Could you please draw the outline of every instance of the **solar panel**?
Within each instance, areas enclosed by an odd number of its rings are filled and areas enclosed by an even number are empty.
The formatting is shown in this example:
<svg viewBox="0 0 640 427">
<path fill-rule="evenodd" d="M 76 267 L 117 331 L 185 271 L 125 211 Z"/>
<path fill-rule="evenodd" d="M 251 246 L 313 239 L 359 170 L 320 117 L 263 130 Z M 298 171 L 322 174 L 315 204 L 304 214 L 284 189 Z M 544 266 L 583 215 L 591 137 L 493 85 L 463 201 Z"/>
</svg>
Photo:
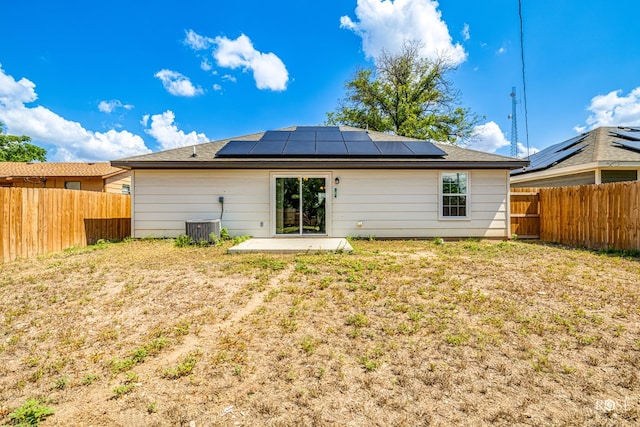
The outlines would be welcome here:
<svg viewBox="0 0 640 427">
<path fill-rule="evenodd" d="M 339 127 L 337 126 L 297 126 L 295 131 L 339 131 Z"/>
<path fill-rule="evenodd" d="M 318 140 L 316 143 L 316 155 L 320 156 L 331 157 L 344 157 L 348 155 L 347 148 L 344 141 L 322 141 Z"/>
<path fill-rule="evenodd" d="M 374 141 L 345 141 L 345 142 L 349 156 L 380 156 L 381 152 L 373 142 Z"/>
<path fill-rule="evenodd" d="M 256 145 L 256 141 L 230 141 L 223 147 L 218 151 L 216 155 L 222 157 L 244 156 L 248 155 L 252 148 Z"/>
<path fill-rule="evenodd" d="M 342 135 L 345 141 L 371 141 L 371 139 L 368 133 L 364 131 L 344 131 L 343 130 Z"/>
<path fill-rule="evenodd" d="M 530 166 L 525 170 L 529 172 L 531 171 L 545 169 L 555 164 L 556 163 L 566 159 L 579 152 L 587 146 L 573 146 L 573 147 L 563 150 L 548 154 L 538 159 L 534 159 L 532 155 L 530 158 Z"/>
<path fill-rule="evenodd" d="M 404 143 L 416 156 L 433 157 L 442 157 L 447 155 L 447 153 L 432 143 L 427 141 L 404 141 Z"/>
<path fill-rule="evenodd" d="M 293 132 L 292 132 L 290 136 L 289 135 L 289 140 L 302 141 L 315 141 L 316 139 L 316 133 L 315 131 L 303 130 L 298 130 Z"/>
<path fill-rule="evenodd" d="M 341 132 L 336 130 L 336 131 L 330 130 L 332 131 L 317 131 L 316 134 L 316 141 L 343 141 L 343 137 Z"/>
<path fill-rule="evenodd" d="M 262 140 L 255 144 L 254 148 L 250 151 L 249 156 L 258 156 L 260 155 L 265 156 L 277 156 L 281 155 L 284 149 L 286 142 L 282 140 L 274 141 L 266 141 Z"/>
<path fill-rule="evenodd" d="M 640 141 L 640 132 L 629 132 L 616 131 L 612 132 L 614 135 L 619 136 L 623 138 L 630 139 L 634 141 Z"/>
<path fill-rule="evenodd" d="M 314 156 L 316 149 L 316 144 L 315 140 L 307 141 L 309 140 L 298 140 L 300 141 L 293 140 L 289 140 L 284 148 L 282 155 L 305 156 Z"/>
<path fill-rule="evenodd" d="M 623 148 L 631 149 L 632 150 L 636 151 L 640 151 L 640 141 L 613 141 L 614 143 Z"/>
<path fill-rule="evenodd" d="M 587 134 L 581 134 L 583 135 L 578 135 L 565 141 L 559 143 L 549 147 L 536 154 L 540 154 L 548 150 L 555 153 L 561 150 L 564 150 L 570 147 L 583 141 L 587 136 Z"/>
<path fill-rule="evenodd" d="M 401 156 L 405 157 L 409 156 L 413 156 L 414 154 L 410 149 L 401 142 L 381 141 L 373 142 L 378 148 L 383 155 L 390 156 Z"/>
<path fill-rule="evenodd" d="M 287 141 L 291 133 L 290 131 L 266 131 L 260 140 L 261 141 L 274 141 L 272 140 L 278 141 L 280 140 Z"/>
</svg>

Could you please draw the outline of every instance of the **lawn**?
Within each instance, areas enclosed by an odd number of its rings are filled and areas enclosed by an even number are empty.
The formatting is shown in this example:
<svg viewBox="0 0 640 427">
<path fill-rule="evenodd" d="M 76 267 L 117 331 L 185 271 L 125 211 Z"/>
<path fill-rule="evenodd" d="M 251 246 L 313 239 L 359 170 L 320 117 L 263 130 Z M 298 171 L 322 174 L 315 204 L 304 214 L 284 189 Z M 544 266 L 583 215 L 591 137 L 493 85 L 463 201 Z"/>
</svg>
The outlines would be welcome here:
<svg viewBox="0 0 640 427">
<path fill-rule="evenodd" d="M 25 418 L 25 413 L 44 420 L 41 425 L 143 426 L 274 425 L 344 426 L 487 425 L 638 425 L 640 418 L 640 260 L 635 258 L 519 241 L 464 241 L 439 243 L 427 241 L 353 241 L 354 253 L 282 255 L 253 254 L 229 255 L 224 247 L 174 247 L 172 240 L 142 240 L 106 244 L 0 265 L 0 425 Z M 36 412 L 50 408 L 52 415 Z"/>
</svg>

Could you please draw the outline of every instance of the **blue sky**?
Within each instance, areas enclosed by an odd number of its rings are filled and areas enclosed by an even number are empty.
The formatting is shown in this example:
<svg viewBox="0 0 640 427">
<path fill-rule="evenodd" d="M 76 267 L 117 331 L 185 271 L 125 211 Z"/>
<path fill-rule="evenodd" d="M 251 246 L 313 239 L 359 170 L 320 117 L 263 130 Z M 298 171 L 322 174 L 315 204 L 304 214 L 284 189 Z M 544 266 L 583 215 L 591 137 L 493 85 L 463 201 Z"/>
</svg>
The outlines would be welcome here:
<svg viewBox="0 0 640 427">
<path fill-rule="evenodd" d="M 461 91 L 461 103 L 483 118 L 469 147 L 509 155 L 511 134 L 511 87 L 515 85 L 519 100 L 523 100 L 517 0 L 414 0 L 236 1 L 131 2 L 22 1 L 10 1 L 2 7 L 3 23 L 0 28 L 0 118 L 8 133 L 30 135 L 35 143 L 48 149 L 48 161 L 86 161 L 111 160 L 138 154 L 289 126 L 322 124 L 344 94 L 344 85 L 359 67 L 371 66 L 381 48 L 394 53 L 405 39 L 422 40 L 425 57 L 446 51 L 458 67 L 450 76 L 455 87 Z M 637 1 L 604 2 L 600 0 L 522 0 L 530 148 L 540 149 L 600 125 L 640 125 L 640 45 L 637 34 Z M 517 112 L 519 141 L 526 146 L 525 111 L 521 101 Z"/>
</svg>

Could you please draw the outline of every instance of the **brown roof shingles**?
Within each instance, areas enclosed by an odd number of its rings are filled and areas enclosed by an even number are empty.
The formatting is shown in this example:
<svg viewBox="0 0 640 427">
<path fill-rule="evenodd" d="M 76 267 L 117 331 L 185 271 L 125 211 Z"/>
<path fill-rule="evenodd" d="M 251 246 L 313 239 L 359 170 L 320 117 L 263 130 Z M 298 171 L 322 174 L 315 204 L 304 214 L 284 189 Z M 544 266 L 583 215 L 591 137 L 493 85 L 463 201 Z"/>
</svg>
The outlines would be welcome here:
<svg viewBox="0 0 640 427">
<path fill-rule="evenodd" d="M 104 178 L 125 172 L 124 169 L 112 166 L 109 162 L 105 162 L 85 163 L 81 162 L 66 162 L 62 163 L 46 162 L 42 163 L 20 162 L 0 162 L 0 177 L 99 177 Z"/>
</svg>

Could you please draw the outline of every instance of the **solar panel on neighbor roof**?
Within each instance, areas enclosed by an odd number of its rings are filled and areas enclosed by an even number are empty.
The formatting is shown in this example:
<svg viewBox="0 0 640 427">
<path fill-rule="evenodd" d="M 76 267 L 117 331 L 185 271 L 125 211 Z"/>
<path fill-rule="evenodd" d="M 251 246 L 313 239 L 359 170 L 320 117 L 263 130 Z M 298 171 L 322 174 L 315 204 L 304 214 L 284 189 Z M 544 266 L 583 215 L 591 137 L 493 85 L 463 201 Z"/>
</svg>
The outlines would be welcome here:
<svg viewBox="0 0 640 427">
<path fill-rule="evenodd" d="M 280 140 L 287 141 L 290 136 L 292 132 L 288 131 L 266 131 L 261 138 L 260 141 L 271 141 L 275 140 L 278 141 Z"/>
<path fill-rule="evenodd" d="M 224 147 L 217 152 L 216 156 L 225 157 L 229 157 L 244 156 L 248 155 L 252 148 L 256 145 L 257 141 L 229 141 Z"/>
<path fill-rule="evenodd" d="M 529 172 L 536 170 L 545 169 L 551 166 L 556 163 L 566 159 L 579 152 L 587 146 L 573 146 L 573 147 L 543 156 L 543 157 L 538 159 L 534 159 L 532 155 L 530 158 L 530 166 L 525 170 Z"/>
<path fill-rule="evenodd" d="M 316 143 L 316 155 L 321 156 L 330 157 L 343 157 L 348 155 L 347 148 L 344 141 L 322 141 L 318 140 Z"/>
<path fill-rule="evenodd" d="M 428 156 L 439 157 L 447 155 L 447 153 L 430 142 L 426 141 L 404 141 L 404 145 L 406 145 L 415 155 L 420 156 Z"/>
<path fill-rule="evenodd" d="M 316 144 L 315 140 L 289 140 L 281 153 L 284 155 L 301 156 L 314 154 L 316 151 Z"/>
<path fill-rule="evenodd" d="M 249 155 L 253 156 L 257 156 L 261 155 L 266 156 L 276 156 L 281 155 L 285 146 L 286 142 L 282 140 L 274 141 L 268 141 L 260 140 L 254 147 L 250 152 Z"/>
<path fill-rule="evenodd" d="M 578 135 L 567 140 L 556 144 L 550 147 L 546 150 L 542 150 L 540 153 L 548 150 L 554 153 L 568 148 L 583 141 L 587 137 L 586 133 L 582 135 Z"/>
<path fill-rule="evenodd" d="M 612 142 L 624 148 L 630 149 L 636 151 L 640 151 L 640 141 L 621 141 L 617 140 Z"/>
<path fill-rule="evenodd" d="M 630 139 L 634 141 L 640 141 L 640 132 L 630 132 L 616 131 L 611 132 L 615 135 L 619 136 L 626 139 Z"/>
</svg>

